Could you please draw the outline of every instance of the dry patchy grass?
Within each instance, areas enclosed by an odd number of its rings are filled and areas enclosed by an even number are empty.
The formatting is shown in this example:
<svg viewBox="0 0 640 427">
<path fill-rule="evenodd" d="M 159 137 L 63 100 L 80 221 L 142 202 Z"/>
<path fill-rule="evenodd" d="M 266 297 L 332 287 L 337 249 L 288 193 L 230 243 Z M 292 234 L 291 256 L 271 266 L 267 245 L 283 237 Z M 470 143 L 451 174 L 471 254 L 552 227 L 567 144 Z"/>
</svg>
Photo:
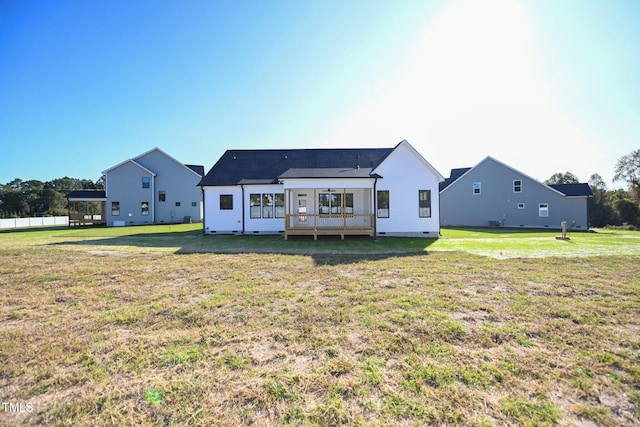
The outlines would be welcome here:
<svg viewBox="0 0 640 427">
<path fill-rule="evenodd" d="M 0 397 L 3 402 L 31 403 L 33 412 L 0 412 L 0 424 L 63 425 L 522 425 L 639 425 L 640 339 L 638 331 L 640 304 L 639 257 L 562 258 L 497 260 L 450 252 L 385 257 L 307 256 L 268 254 L 185 254 L 67 250 L 50 247 L 0 250 Z"/>
</svg>

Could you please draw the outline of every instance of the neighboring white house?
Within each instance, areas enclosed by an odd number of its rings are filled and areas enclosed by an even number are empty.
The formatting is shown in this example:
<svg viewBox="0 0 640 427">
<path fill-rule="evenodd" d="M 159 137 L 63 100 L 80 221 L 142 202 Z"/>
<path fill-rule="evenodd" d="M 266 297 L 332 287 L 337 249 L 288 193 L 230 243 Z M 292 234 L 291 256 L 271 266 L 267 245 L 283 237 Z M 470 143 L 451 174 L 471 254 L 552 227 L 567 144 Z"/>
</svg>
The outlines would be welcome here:
<svg viewBox="0 0 640 427">
<path fill-rule="evenodd" d="M 441 226 L 492 226 L 534 228 L 561 228 L 562 221 L 567 221 L 569 230 L 588 230 L 587 207 L 587 198 L 593 195 L 587 183 L 573 184 L 546 185 L 507 165 L 491 157 L 487 157 L 472 168 L 453 169 L 450 176 L 440 186 Z"/>
<path fill-rule="evenodd" d="M 350 234 L 371 235 L 438 237 L 440 229 L 438 183 L 445 178 L 405 140 L 393 148 L 345 149 L 227 150 L 200 182 L 204 196 L 204 234 L 238 234 L 283 233 L 285 239 L 291 235 L 314 235 L 329 234 L 342 236 Z"/>
<path fill-rule="evenodd" d="M 204 172 L 203 166 L 187 165 L 181 163 L 158 148 L 154 148 L 134 158 L 125 161 L 104 171 L 105 183 L 106 219 L 107 226 L 121 225 L 173 223 L 188 221 L 198 222 L 203 220 L 202 193 L 197 186 Z"/>
</svg>

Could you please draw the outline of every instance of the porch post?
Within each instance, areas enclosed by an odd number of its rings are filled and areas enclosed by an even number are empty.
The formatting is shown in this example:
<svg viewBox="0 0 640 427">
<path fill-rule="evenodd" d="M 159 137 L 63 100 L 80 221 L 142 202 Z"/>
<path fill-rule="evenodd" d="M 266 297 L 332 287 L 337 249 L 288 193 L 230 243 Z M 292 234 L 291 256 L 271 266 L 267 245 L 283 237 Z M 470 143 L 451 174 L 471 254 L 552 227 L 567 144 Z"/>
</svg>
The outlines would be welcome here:
<svg viewBox="0 0 640 427">
<path fill-rule="evenodd" d="M 341 207 L 343 219 L 343 229 L 347 230 L 346 229 L 346 216 L 345 212 L 346 196 L 346 188 L 343 188 L 342 206 Z"/>
<path fill-rule="evenodd" d="M 291 203 L 292 197 L 290 197 L 290 194 L 291 190 L 289 189 L 285 189 L 284 192 L 284 196 L 285 216 L 284 221 L 285 219 L 284 236 L 284 240 L 288 240 L 288 233 L 290 226 L 289 221 L 290 223 L 290 217 L 291 207 L 288 205 Z"/>
</svg>

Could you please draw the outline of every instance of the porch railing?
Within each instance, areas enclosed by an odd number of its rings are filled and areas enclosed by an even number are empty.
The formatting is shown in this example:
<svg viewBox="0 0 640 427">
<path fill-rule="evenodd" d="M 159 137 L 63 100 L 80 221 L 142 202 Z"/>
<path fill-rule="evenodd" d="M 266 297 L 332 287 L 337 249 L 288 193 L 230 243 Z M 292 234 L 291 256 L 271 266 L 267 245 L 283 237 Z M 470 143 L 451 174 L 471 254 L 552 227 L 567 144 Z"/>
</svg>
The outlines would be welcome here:
<svg viewBox="0 0 640 427">
<path fill-rule="evenodd" d="M 302 230 L 307 229 L 312 230 L 329 229 L 342 230 L 373 229 L 373 214 L 289 214 L 285 215 L 285 229 L 294 230 Z"/>
</svg>

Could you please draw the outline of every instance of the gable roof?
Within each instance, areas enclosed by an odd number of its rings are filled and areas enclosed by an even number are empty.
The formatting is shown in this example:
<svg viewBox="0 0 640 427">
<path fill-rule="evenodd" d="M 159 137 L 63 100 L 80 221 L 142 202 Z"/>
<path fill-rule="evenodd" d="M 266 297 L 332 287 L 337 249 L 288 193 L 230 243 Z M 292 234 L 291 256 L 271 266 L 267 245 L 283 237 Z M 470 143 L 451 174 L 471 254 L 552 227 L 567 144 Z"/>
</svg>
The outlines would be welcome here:
<svg viewBox="0 0 640 427">
<path fill-rule="evenodd" d="M 550 184 L 549 186 L 569 197 L 574 197 L 587 196 L 585 197 L 593 196 L 590 186 L 586 183 L 575 183 L 571 184 Z"/>
<path fill-rule="evenodd" d="M 138 160 L 147 155 L 155 151 L 160 153 L 177 164 L 183 167 L 191 172 L 196 174 L 201 178 L 204 174 L 204 166 L 192 165 L 187 165 L 179 161 L 156 146 L 155 148 L 147 151 L 133 158 L 133 160 Z M 197 168 L 201 168 L 202 174 L 198 172 Z"/>
<path fill-rule="evenodd" d="M 388 157 L 392 157 L 392 153 L 397 152 L 400 147 L 403 147 L 409 150 L 418 160 L 424 166 L 434 174 L 438 182 L 442 182 L 445 178 L 424 158 L 407 140 L 403 140 L 395 146 L 391 151 L 387 157 L 381 161 L 379 165 L 374 167 L 373 173 L 380 177 L 377 173 L 377 169 L 383 167 L 383 163 L 387 160 Z"/>
<path fill-rule="evenodd" d="M 204 174 L 204 166 L 198 165 L 187 165 L 182 163 L 162 150 L 156 147 L 141 154 L 131 159 L 128 159 L 102 172 L 103 175 L 113 170 L 118 168 L 123 165 L 130 162 L 139 167 L 150 173 L 154 176 L 158 176 L 155 172 L 150 170 L 142 165 L 137 161 L 143 157 L 155 151 L 160 153 L 169 159 L 183 167 L 188 170 L 192 173 L 196 174 L 201 178 Z"/>
<path fill-rule="evenodd" d="M 280 177 L 286 178 L 301 177 L 300 175 L 319 175 L 318 169 L 323 169 L 325 174 L 334 173 L 338 170 L 352 170 L 354 174 L 368 174 L 392 152 L 394 148 L 356 148 L 352 149 L 297 149 L 263 150 L 227 150 L 200 182 L 198 186 L 215 186 L 249 184 L 277 184 Z"/>
<path fill-rule="evenodd" d="M 153 176 L 157 176 L 158 175 L 154 172 L 146 168 L 134 160 L 132 159 L 128 159 L 102 172 L 103 176 L 104 175 L 128 163 L 130 163 L 138 167 L 147 172 Z"/>
<path fill-rule="evenodd" d="M 448 185 L 440 189 L 440 193 L 444 191 L 448 188 L 461 177 L 469 173 L 471 173 L 482 164 L 488 161 L 492 161 L 503 167 L 513 171 L 534 182 L 541 186 L 545 187 L 551 191 L 563 196 L 570 196 L 554 186 L 545 184 L 498 160 L 490 156 L 487 156 L 475 166 L 471 168 L 452 169 L 458 173 L 463 172 L 449 182 Z M 585 191 L 583 187 L 577 187 L 573 189 L 566 188 L 565 190 L 569 192 L 583 192 Z M 570 184 L 559 184 L 559 186 L 566 185 L 572 185 Z M 575 184 L 580 186 L 583 184 Z M 585 184 L 588 188 L 588 184 Z M 590 194 L 590 187 L 589 192 Z"/>
</svg>

